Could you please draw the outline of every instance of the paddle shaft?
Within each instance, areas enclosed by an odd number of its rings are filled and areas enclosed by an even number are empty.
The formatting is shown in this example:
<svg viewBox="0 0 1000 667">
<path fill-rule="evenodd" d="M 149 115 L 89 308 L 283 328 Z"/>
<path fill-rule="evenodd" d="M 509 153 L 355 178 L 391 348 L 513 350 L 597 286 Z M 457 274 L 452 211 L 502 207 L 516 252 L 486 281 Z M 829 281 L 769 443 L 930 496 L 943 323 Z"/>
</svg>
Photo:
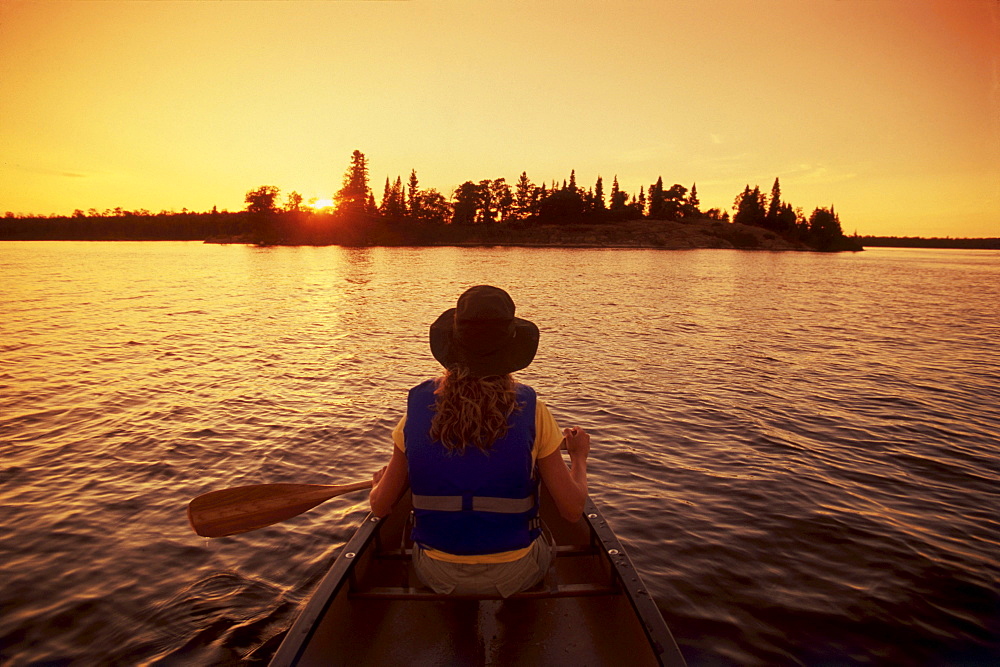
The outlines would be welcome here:
<svg viewBox="0 0 1000 667">
<path fill-rule="evenodd" d="M 189 503 L 188 514 L 190 525 L 198 535 L 205 537 L 221 537 L 251 531 L 289 519 L 302 513 L 331 498 L 372 486 L 372 481 L 368 480 L 341 485 L 295 484 L 261 484 L 221 489 L 198 496 Z"/>
</svg>

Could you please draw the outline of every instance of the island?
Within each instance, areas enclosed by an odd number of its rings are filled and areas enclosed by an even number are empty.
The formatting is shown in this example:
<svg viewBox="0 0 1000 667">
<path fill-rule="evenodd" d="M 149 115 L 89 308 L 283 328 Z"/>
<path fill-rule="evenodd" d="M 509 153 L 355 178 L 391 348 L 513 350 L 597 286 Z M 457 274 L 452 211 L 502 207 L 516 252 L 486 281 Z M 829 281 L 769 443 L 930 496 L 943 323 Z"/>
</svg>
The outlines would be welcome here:
<svg viewBox="0 0 1000 667">
<path fill-rule="evenodd" d="M 768 194 L 748 184 L 734 199 L 733 215 L 716 207 L 703 211 L 695 183 L 689 188 L 678 183 L 667 187 L 661 177 L 637 193 L 625 193 L 614 176 L 607 196 L 601 175 L 591 187 L 578 185 L 574 169 L 563 182 L 534 184 L 524 171 L 513 185 L 501 178 L 462 182 L 448 198 L 433 188 L 421 188 L 415 169 L 407 181 L 386 179 L 379 205 L 370 186 L 368 159 L 361 151 L 354 150 L 341 187 L 331 200 L 305 200 L 297 191 L 288 192 L 284 204 L 279 203 L 280 188 L 267 184 L 245 192 L 245 210 L 232 212 L 215 208 L 208 212 L 110 209 L 76 209 L 71 216 L 6 214 L 0 220 L 0 240 L 198 240 L 213 243 L 243 243 L 260 245 L 451 246 L 507 245 L 511 246 L 675 249 L 716 248 L 779 251 L 862 251 L 862 239 L 843 234 L 840 218 L 833 207 L 816 207 L 809 216 L 783 199 L 778 177 Z"/>
</svg>

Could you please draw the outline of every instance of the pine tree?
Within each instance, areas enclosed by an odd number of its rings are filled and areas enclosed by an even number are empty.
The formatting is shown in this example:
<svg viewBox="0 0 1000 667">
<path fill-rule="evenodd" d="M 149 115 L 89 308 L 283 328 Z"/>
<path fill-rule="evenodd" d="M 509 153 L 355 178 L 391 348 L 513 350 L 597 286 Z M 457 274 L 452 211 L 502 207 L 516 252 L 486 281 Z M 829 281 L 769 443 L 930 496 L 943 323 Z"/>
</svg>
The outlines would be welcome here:
<svg viewBox="0 0 1000 667">
<path fill-rule="evenodd" d="M 604 199 L 603 183 L 600 175 L 598 175 L 594 190 L 594 202 L 596 210 L 606 210 L 606 205 Z"/>
<path fill-rule="evenodd" d="M 380 208 L 380 212 L 384 215 L 389 215 L 389 211 L 391 206 L 391 187 L 389 178 L 387 175 L 384 187 L 384 191 Z"/>
<path fill-rule="evenodd" d="M 382 203 L 379 211 L 383 216 L 391 218 L 398 218 L 403 217 L 406 213 L 406 207 L 401 178 L 397 176 L 395 182 L 391 184 L 387 177 Z"/>
<path fill-rule="evenodd" d="M 701 216 L 700 205 L 700 200 L 697 193 L 696 183 L 694 183 L 689 193 L 687 201 L 688 207 L 688 213 L 693 217 L 697 217 Z"/>
<path fill-rule="evenodd" d="M 733 222 L 737 223 L 763 227 L 764 226 L 766 215 L 765 203 L 766 198 L 760 191 L 759 186 L 756 186 L 752 191 L 747 184 L 744 190 L 736 199 L 733 208 L 737 211 L 733 218 Z"/>
<path fill-rule="evenodd" d="M 415 169 L 412 169 L 409 180 L 408 203 L 408 214 L 416 219 L 420 217 L 419 211 L 421 199 L 418 185 L 418 181 Z"/>
<path fill-rule="evenodd" d="M 401 177 L 398 175 L 393 187 L 393 214 L 400 217 L 406 214 L 406 205 L 404 189 L 402 184 Z"/>
<path fill-rule="evenodd" d="M 514 215 L 516 219 L 523 220 L 530 216 L 533 206 L 533 194 L 535 189 L 528 178 L 526 172 L 522 172 L 515 186 L 514 203 Z"/>
<path fill-rule="evenodd" d="M 662 177 L 658 177 L 657 182 L 651 186 L 649 193 L 648 217 L 652 219 L 666 219 L 665 197 L 663 187 L 663 182 Z"/>
<path fill-rule="evenodd" d="M 622 213 L 626 211 L 627 194 L 620 190 L 616 175 L 615 175 L 612 186 L 609 210 L 614 213 Z"/>
<path fill-rule="evenodd" d="M 776 176 L 771 192 L 765 219 L 766 227 L 773 230 L 778 230 L 778 216 L 781 204 L 781 193 L 779 180 Z"/>
<path fill-rule="evenodd" d="M 844 237 L 839 217 L 832 206 L 828 208 L 818 208 L 814 210 L 809 219 L 808 226 L 808 242 L 818 250 L 829 250 L 834 249 L 836 242 Z"/>
<path fill-rule="evenodd" d="M 336 210 L 347 213 L 357 213 L 364 212 L 371 198 L 368 183 L 368 166 L 366 157 L 358 149 L 352 152 L 351 164 L 345 174 L 342 187 L 335 196 L 338 206 Z"/>
</svg>

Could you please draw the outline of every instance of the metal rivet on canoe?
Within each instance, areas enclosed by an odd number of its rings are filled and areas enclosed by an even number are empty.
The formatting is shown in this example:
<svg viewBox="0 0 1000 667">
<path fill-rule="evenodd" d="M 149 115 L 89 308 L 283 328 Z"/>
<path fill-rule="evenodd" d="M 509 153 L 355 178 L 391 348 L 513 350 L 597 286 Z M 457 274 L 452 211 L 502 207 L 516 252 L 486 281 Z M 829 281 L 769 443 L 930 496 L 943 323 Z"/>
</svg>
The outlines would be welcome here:
<svg viewBox="0 0 1000 667">
<path fill-rule="evenodd" d="M 373 516 L 370 520 L 373 522 L 377 522 L 381 519 L 378 517 Z"/>
<path fill-rule="evenodd" d="M 597 514 L 595 513 L 590 513 L 592 514 L 588 514 L 588 518 L 593 519 L 597 518 Z"/>
<path fill-rule="evenodd" d="M 611 555 L 617 555 L 619 552 L 619 550 L 615 549 L 609 549 L 608 552 Z"/>
<path fill-rule="evenodd" d="M 351 559 L 355 557 L 356 556 L 355 552 L 349 552 L 345 554 L 345 558 Z"/>
</svg>

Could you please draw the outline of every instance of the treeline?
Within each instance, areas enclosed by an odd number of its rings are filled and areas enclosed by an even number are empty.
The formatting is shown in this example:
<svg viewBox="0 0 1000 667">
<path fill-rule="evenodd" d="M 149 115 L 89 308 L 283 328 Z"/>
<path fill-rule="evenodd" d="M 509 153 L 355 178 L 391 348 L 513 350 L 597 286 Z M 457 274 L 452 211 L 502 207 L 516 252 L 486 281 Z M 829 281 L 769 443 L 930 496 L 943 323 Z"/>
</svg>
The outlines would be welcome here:
<svg viewBox="0 0 1000 667">
<path fill-rule="evenodd" d="M 78 210 L 71 216 L 17 216 L 8 212 L 0 221 L 0 239 L 11 240 L 205 240 L 211 237 L 225 237 L 246 234 L 250 229 L 250 222 L 246 214 L 214 211 L 208 213 L 163 211 L 154 214 L 146 210 L 127 211 L 120 208 L 101 212 L 92 209 L 86 214 Z"/>
<path fill-rule="evenodd" d="M 245 193 L 246 210 L 238 212 L 182 213 L 115 210 L 76 210 L 72 216 L 16 216 L 9 212 L 0 222 L 0 239 L 133 240 L 224 240 L 271 244 L 414 245 L 446 243 L 457 238 L 474 238 L 475 234 L 500 227 L 513 231 L 544 225 L 612 224 L 645 219 L 684 222 L 707 220 L 738 223 L 764 228 L 789 240 L 819 250 L 861 250 L 858 238 L 843 235 L 839 217 L 832 208 L 816 208 L 807 219 L 801 210 L 782 200 L 777 178 L 768 196 L 748 185 L 734 201 L 732 221 L 728 212 L 713 208 L 703 212 L 695 183 L 690 188 L 677 184 L 665 188 L 662 178 L 631 195 L 620 188 L 616 175 L 606 193 L 602 176 L 590 188 L 578 185 L 574 169 L 562 183 L 534 184 L 524 171 L 513 185 L 503 178 L 464 182 L 448 197 L 434 189 L 421 188 L 415 169 L 404 184 L 402 178 L 386 179 L 380 203 L 375 202 L 366 155 L 355 150 L 331 208 L 318 208 L 315 200 L 308 202 L 294 190 L 281 201 L 279 188 L 266 184 Z"/>
<path fill-rule="evenodd" d="M 1000 238 L 964 238 L 936 237 L 926 238 L 916 237 L 874 236 L 863 236 L 859 238 L 864 245 L 871 247 L 929 248 L 946 249 L 981 249 L 1000 250 Z"/>
</svg>

